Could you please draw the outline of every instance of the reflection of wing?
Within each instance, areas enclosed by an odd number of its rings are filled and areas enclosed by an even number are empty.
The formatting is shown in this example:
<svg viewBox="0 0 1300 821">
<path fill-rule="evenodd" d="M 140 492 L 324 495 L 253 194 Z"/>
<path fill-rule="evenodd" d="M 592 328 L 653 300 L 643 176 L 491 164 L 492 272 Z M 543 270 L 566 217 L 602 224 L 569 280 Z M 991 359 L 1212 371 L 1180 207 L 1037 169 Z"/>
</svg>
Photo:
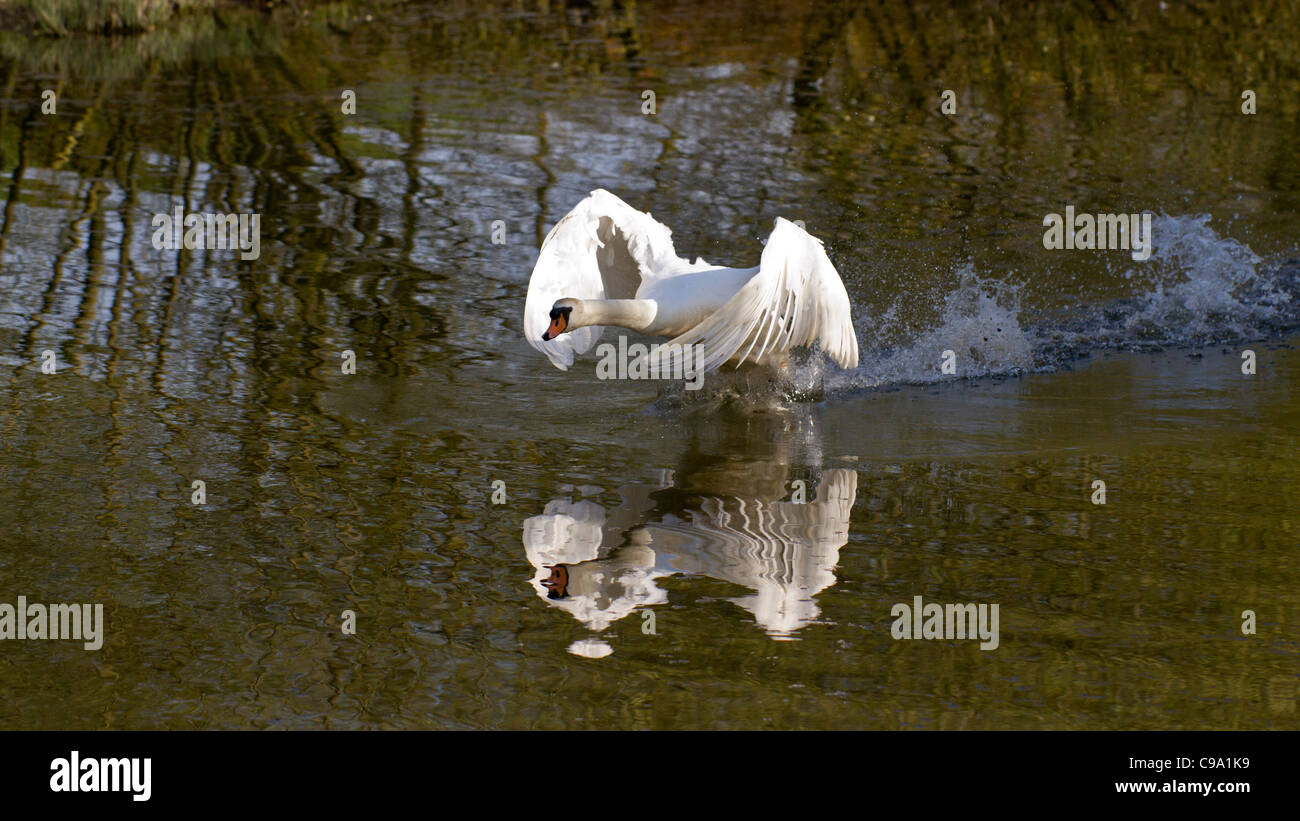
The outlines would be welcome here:
<svg viewBox="0 0 1300 821">
<path fill-rule="evenodd" d="M 846 288 L 819 241 L 790 221 L 779 218 L 762 254 L 759 271 L 731 299 L 702 322 L 648 355 L 649 363 L 663 373 L 665 367 L 686 367 L 675 360 L 682 359 L 688 346 L 704 345 L 704 361 L 693 365 L 704 373 L 734 359 L 736 367 L 747 361 L 763 363 L 784 357 L 791 349 L 820 343 L 822 350 L 841 366 L 849 369 L 858 365 L 858 347 Z"/>
<path fill-rule="evenodd" d="M 603 540 L 604 508 L 592 502 L 582 501 L 575 503 L 563 499 L 550 501 L 541 515 L 530 517 L 523 523 L 523 539 L 528 559 L 535 567 L 582 562 L 597 558 Z"/>
<path fill-rule="evenodd" d="M 598 188 L 556 224 L 543 243 L 531 277 L 524 312 L 524 334 L 531 345 L 546 354 L 556 366 L 565 371 L 573 362 L 575 355 L 586 352 L 596 343 L 603 329 L 599 326 L 581 327 L 546 342 L 541 339 L 550 321 L 549 313 L 556 300 L 563 298 L 592 299 L 632 299 L 644 280 L 651 280 L 692 266 L 675 255 L 670 229 L 606 191 Z"/>
<path fill-rule="evenodd" d="M 806 504 L 780 503 L 787 511 L 786 515 L 793 521 L 801 521 L 802 532 L 815 542 L 833 543 L 836 548 L 847 542 L 852 508 L 855 504 L 858 478 L 857 471 L 846 469 L 830 469 L 823 472 L 816 496 L 816 501 Z"/>
<path fill-rule="evenodd" d="M 732 600 L 752 613 L 758 623 L 773 636 L 788 636 L 816 619 L 820 612 L 813 597 L 834 583 L 839 548 L 847 542 L 850 514 L 856 498 L 857 472 L 848 469 L 825 470 L 815 500 L 805 504 L 737 499 L 706 499 L 698 515 L 689 523 L 670 527 L 679 537 L 700 540 L 693 552 L 701 563 L 699 572 L 754 589 L 756 594 Z M 668 549 L 661 538 L 660 551 Z"/>
</svg>

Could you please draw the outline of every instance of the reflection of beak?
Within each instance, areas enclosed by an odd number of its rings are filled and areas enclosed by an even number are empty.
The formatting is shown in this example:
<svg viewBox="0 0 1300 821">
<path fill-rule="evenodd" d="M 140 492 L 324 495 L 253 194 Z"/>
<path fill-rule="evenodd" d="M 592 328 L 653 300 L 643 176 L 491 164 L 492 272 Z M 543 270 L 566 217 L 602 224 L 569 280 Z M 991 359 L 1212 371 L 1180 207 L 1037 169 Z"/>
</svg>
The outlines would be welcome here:
<svg viewBox="0 0 1300 821">
<path fill-rule="evenodd" d="M 563 332 L 566 326 L 566 320 L 563 314 L 557 314 L 552 320 L 547 330 L 542 336 L 542 341 L 548 341 L 556 337 Z"/>
<path fill-rule="evenodd" d="M 550 576 L 540 582 L 548 591 L 548 598 L 558 599 L 567 597 L 568 571 L 568 565 L 560 564 L 548 568 L 551 572 Z"/>
</svg>

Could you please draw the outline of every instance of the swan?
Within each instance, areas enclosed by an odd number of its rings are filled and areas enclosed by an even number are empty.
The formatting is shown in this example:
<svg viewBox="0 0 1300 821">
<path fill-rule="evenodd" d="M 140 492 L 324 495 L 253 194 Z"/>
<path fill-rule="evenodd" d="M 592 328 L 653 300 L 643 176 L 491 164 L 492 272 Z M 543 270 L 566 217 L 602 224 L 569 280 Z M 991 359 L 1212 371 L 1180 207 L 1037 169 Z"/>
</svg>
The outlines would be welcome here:
<svg viewBox="0 0 1300 821">
<path fill-rule="evenodd" d="M 530 279 L 523 318 L 526 339 L 563 371 L 594 345 L 607 325 L 671 339 L 669 344 L 653 346 L 643 355 L 651 368 L 681 368 L 683 355 L 695 360 L 687 365 L 701 375 L 727 364 L 784 367 L 791 349 L 819 343 L 822 351 L 843 368 L 857 367 L 859 350 L 846 288 L 818 240 L 787 219 L 777 217 L 758 266 L 745 269 L 714 266 L 698 258 L 692 263 L 675 255 L 669 228 L 603 189 L 596 189 L 555 225 L 544 241 Z"/>
</svg>

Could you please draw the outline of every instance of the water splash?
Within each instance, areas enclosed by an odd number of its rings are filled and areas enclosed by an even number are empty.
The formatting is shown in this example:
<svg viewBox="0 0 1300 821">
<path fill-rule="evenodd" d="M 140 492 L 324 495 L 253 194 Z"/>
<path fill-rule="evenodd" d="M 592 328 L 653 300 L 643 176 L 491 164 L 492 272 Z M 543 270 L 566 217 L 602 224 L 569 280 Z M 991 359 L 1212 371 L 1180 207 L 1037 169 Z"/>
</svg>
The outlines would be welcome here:
<svg viewBox="0 0 1300 821">
<path fill-rule="evenodd" d="M 915 333 L 907 329 L 896 301 L 878 321 L 859 320 L 859 340 L 902 338 L 901 343 L 863 355 L 859 369 L 845 374 L 833 374 L 827 385 L 828 391 L 896 384 L 921 384 L 953 378 L 944 372 L 945 352 L 952 351 L 950 360 L 956 363 L 956 374 L 967 377 L 1021 372 L 1033 366 L 1033 341 L 1020 324 L 1020 289 L 1012 284 L 980 278 L 968 263 L 957 272 L 958 283 L 954 289 L 930 297 L 939 304 L 937 326 Z M 874 325 L 868 331 L 863 324 Z"/>
<path fill-rule="evenodd" d="M 1083 357 L 1102 350 L 1156 350 L 1169 346 L 1193 347 L 1277 338 L 1300 329 L 1300 261 L 1268 265 L 1244 243 L 1220 236 L 1210 225 L 1209 215 L 1160 216 L 1153 221 L 1155 248 L 1151 261 L 1131 266 L 1123 275 L 1136 285 L 1139 295 L 1099 304 L 1086 304 L 1030 321 L 1021 307 L 1021 288 L 1009 282 L 980 276 L 969 263 L 956 272 L 956 286 L 930 297 L 939 319 L 929 327 L 918 330 L 905 326 L 898 301 L 878 317 L 859 317 L 859 341 L 877 340 L 891 343 L 874 349 L 864 344 L 863 363 L 854 371 L 827 374 L 826 392 L 842 392 L 860 389 L 1058 370 Z M 957 365 L 955 374 L 943 373 L 944 351 L 953 351 Z"/>
</svg>

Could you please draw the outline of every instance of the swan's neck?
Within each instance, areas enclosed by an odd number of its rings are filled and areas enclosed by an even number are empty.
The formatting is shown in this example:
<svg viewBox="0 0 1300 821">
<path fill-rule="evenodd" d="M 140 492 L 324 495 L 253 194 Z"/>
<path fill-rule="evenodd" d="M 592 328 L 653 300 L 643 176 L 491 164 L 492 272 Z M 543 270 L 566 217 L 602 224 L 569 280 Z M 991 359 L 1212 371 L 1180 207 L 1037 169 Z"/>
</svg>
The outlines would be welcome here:
<svg viewBox="0 0 1300 821">
<path fill-rule="evenodd" d="M 658 307 L 654 300 L 644 299 L 613 299 L 609 300 L 581 300 L 581 326 L 615 326 L 643 332 L 649 328 L 656 318 Z"/>
</svg>

